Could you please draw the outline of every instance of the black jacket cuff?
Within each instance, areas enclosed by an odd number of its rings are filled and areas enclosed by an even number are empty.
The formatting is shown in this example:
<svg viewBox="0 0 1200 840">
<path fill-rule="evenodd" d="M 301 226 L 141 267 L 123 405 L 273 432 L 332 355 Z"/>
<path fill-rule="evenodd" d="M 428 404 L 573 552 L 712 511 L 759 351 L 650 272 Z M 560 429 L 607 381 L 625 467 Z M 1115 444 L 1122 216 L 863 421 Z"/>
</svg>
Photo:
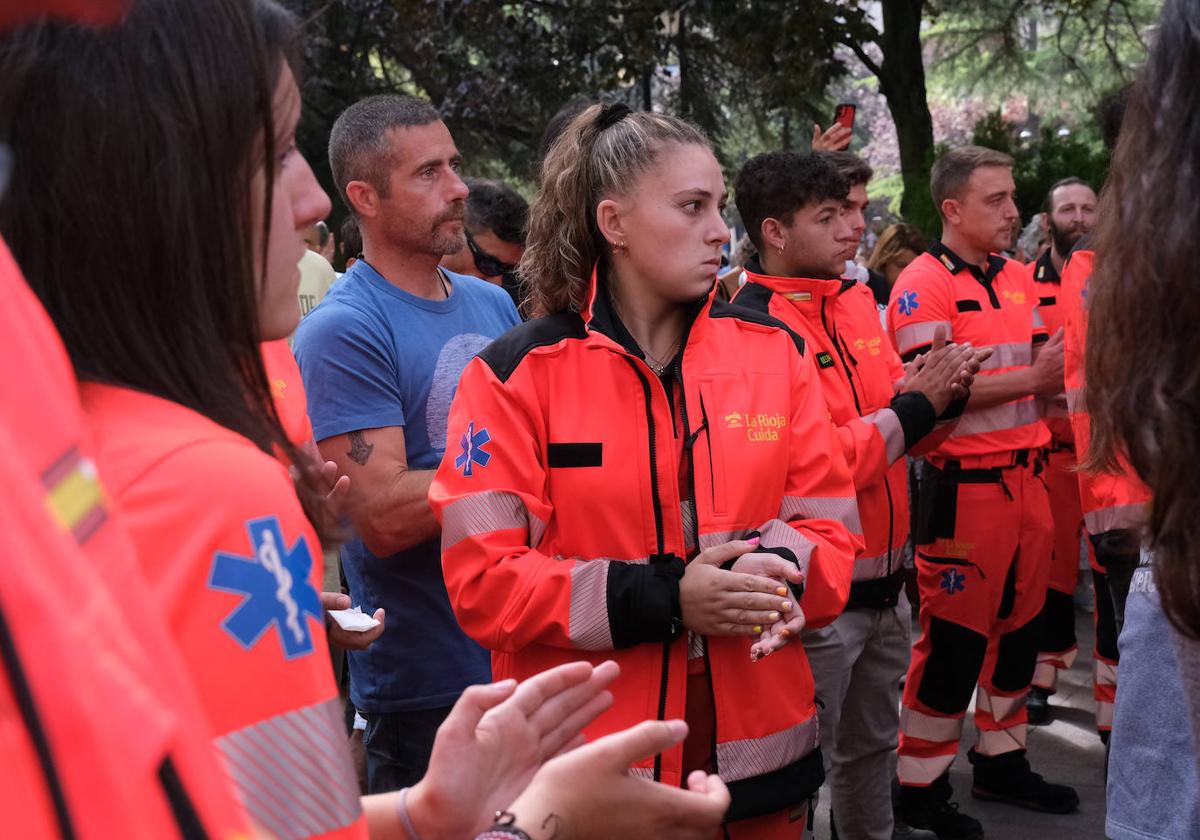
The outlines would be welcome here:
<svg viewBox="0 0 1200 840">
<path fill-rule="evenodd" d="M 684 560 L 674 555 L 656 555 L 646 564 L 610 562 L 607 585 L 607 605 L 611 637 L 615 650 L 649 642 L 669 642 L 678 637 L 683 629 L 679 589 L 679 582 L 684 573 Z"/>
<path fill-rule="evenodd" d="M 925 395 L 917 391 L 912 391 L 899 394 L 892 399 L 890 406 L 899 419 L 904 434 L 906 451 L 911 450 L 918 442 L 932 431 L 938 419 L 931 403 Z"/>
</svg>

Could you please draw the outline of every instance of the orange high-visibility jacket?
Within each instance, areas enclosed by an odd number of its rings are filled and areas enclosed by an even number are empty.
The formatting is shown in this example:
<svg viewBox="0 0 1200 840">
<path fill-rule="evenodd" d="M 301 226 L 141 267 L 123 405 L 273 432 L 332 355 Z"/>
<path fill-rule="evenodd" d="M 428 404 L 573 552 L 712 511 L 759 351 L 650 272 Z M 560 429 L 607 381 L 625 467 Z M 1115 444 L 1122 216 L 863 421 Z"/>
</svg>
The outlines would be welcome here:
<svg viewBox="0 0 1200 840">
<path fill-rule="evenodd" d="M 97 443 L 97 461 L 136 545 L 143 573 L 153 590 L 155 609 L 165 616 L 197 688 L 216 743 L 240 799 L 252 818 L 274 836 L 294 838 L 361 838 L 367 835 L 344 731 L 343 709 L 329 664 L 323 609 L 319 597 L 323 576 L 321 546 L 297 498 L 287 466 L 240 435 L 179 404 L 127 388 L 85 382 L 80 392 Z"/>
<path fill-rule="evenodd" d="M 1083 398 L 1085 345 L 1087 329 L 1086 293 L 1093 269 L 1094 252 L 1088 248 L 1075 248 L 1063 269 L 1060 299 L 1064 320 L 1064 372 L 1069 416 L 1078 454 L 1082 458 L 1090 443 L 1090 421 Z M 1139 480 L 1131 466 L 1123 460 L 1121 475 L 1079 472 L 1080 489 L 1086 530 L 1094 536 L 1116 530 L 1135 529 L 1144 524 L 1147 505 L 1151 497 L 1149 489 Z"/>
<path fill-rule="evenodd" d="M 931 403 L 920 393 L 896 394 L 896 388 L 905 375 L 902 363 L 883 331 L 871 290 L 855 281 L 776 277 L 747 270 L 747 281 L 733 302 L 778 318 L 805 339 L 808 356 L 816 363 L 826 401 L 855 484 L 865 546 L 854 567 L 854 584 L 903 574 L 898 557 L 909 533 L 906 462 L 902 456 L 924 438 L 923 445 L 950 432 L 950 427 L 927 439 L 937 420 Z"/>
<path fill-rule="evenodd" d="M 993 355 L 983 363 L 980 376 L 1000 374 L 1032 363 L 1032 347 L 1050 337 L 1037 309 L 1037 290 L 1022 264 L 995 254 L 989 255 L 987 271 L 968 264 L 939 242 L 904 269 L 896 281 L 887 312 L 888 331 L 900 356 L 906 359 L 929 348 L 938 327 L 946 328 L 947 339 L 993 349 Z M 972 409 L 970 402 L 949 438 L 930 455 L 935 464 L 944 460 L 994 455 L 1047 446 L 1050 436 L 1034 397 L 1028 396 L 985 409 Z"/>
<path fill-rule="evenodd" d="M 213 840 L 243 836 L 244 822 L 212 747 L 211 737 L 196 695 L 150 591 L 141 580 L 131 544 L 96 473 L 69 358 L 48 317 L 0 241 L 0 330 L 5 338 L 5 363 L 0 368 L 0 385 L 6 396 L 0 407 L 0 582 L 0 778 L 0 803 L 5 837 L 151 838 L 178 838 L 189 828 L 200 828 Z"/>
<path fill-rule="evenodd" d="M 1038 311 L 1044 322 L 1048 335 L 1052 335 L 1064 326 L 1064 309 L 1062 303 L 1062 280 L 1054 266 L 1048 249 L 1039 259 L 1026 266 L 1038 295 Z M 1065 393 L 1046 399 L 1040 400 L 1043 419 L 1055 442 L 1074 445 L 1074 439 L 1069 420 Z"/>
<path fill-rule="evenodd" d="M 760 531 L 763 548 L 795 559 L 806 578 L 800 604 L 813 628 L 834 620 L 846 602 L 860 531 L 852 481 L 834 434 L 814 366 L 795 348 L 803 342 L 773 319 L 708 298 L 697 305 L 674 368 L 683 408 L 676 417 L 662 381 L 650 370 L 594 280 L 586 311 L 554 314 L 517 326 L 466 366 L 449 416 L 446 453 L 429 495 L 442 527 L 443 567 L 449 597 L 464 631 L 493 651 L 493 675 L 522 679 L 565 661 L 616 659 L 623 671 L 612 689 L 615 706 L 586 731 L 591 738 L 649 719 L 685 717 L 688 639 L 679 617 L 679 581 L 693 553 Z M 822 777 L 812 679 L 803 647 L 797 643 L 752 663 L 748 637 L 708 637 L 706 650 L 716 725 L 716 770 L 734 791 L 733 819 L 772 813 L 805 801 Z M 672 785 L 680 784 L 682 749 L 678 747 L 634 769 Z M 681 497 L 680 467 L 690 478 L 695 507 Z"/>
</svg>

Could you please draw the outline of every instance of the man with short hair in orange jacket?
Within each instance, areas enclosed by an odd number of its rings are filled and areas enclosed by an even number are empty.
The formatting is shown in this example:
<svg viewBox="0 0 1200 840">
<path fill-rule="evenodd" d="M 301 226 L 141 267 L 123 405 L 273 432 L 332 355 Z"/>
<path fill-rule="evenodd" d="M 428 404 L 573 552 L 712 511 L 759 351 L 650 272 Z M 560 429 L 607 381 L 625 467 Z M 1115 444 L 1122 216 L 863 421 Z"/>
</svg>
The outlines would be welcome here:
<svg viewBox="0 0 1200 840">
<path fill-rule="evenodd" d="M 1121 474 L 1077 473 L 1084 525 L 1092 549 L 1095 596 L 1096 650 L 1094 670 L 1094 696 L 1097 704 L 1096 721 L 1102 739 L 1107 740 L 1113 721 L 1119 655 L 1117 642 L 1124 619 L 1125 602 L 1132 577 L 1139 563 L 1140 537 L 1137 533 L 1144 521 L 1150 500 L 1150 492 L 1126 463 Z M 1094 255 L 1089 237 L 1084 237 L 1070 254 L 1062 273 L 1060 300 L 1064 325 L 1064 372 L 1069 419 L 1077 455 L 1086 452 L 1090 439 L 1090 420 L 1084 404 L 1084 362 L 1087 325 L 1086 295 L 1093 268 Z"/>
<path fill-rule="evenodd" d="M 910 607 L 903 593 L 904 572 L 899 555 L 908 535 L 908 505 L 904 453 L 928 436 L 953 399 L 962 396 L 976 366 L 971 348 L 944 347 L 907 381 L 900 360 L 884 336 L 870 290 L 864 285 L 841 278 L 847 257 L 857 246 L 861 231 L 851 220 L 857 206 L 847 207 L 851 181 L 825 156 L 780 152 L 756 156 L 740 171 L 735 188 L 736 205 L 760 256 L 747 267 L 747 281 L 733 303 L 776 317 L 804 338 L 817 367 L 824 396 L 855 483 L 866 549 L 857 557 L 847 609 L 832 625 L 807 633 L 803 639 L 823 706 L 820 716 L 826 772 L 832 791 L 834 821 L 840 836 L 878 840 L 893 838 L 890 765 L 898 734 L 899 683 L 910 658 Z M 896 837 L 934 836 L 897 826 Z"/>
<path fill-rule="evenodd" d="M 1010 156 L 971 145 L 943 155 L 934 165 L 930 189 L 943 221 L 943 238 L 899 276 L 887 311 L 889 334 L 903 359 L 926 351 L 938 333 L 994 351 L 975 383 L 964 414 L 949 438 L 929 455 L 917 485 L 914 539 L 920 592 L 922 634 L 917 643 L 904 691 L 898 768 L 901 813 L 910 824 L 932 828 L 942 837 L 982 838 L 982 825 L 947 805 L 951 794 L 948 772 L 958 750 L 964 715 L 978 680 L 975 721 L 981 735 L 969 758 L 974 767 L 974 796 L 1065 814 L 1079 805 L 1072 788 L 1048 783 L 1031 770 L 1025 755 L 1026 727 L 1025 699 L 1035 666 L 1053 532 L 1041 454 L 1050 437 L 1035 400 L 1062 389 L 1061 334 L 1049 338 L 1037 310 L 1037 292 L 1022 266 L 997 254 L 1009 241 L 1017 213 Z"/>
<path fill-rule="evenodd" d="M 1070 669 L 1077 655 L 1074 611 L 1074 593 L 1078 576 L 1083 522 L 1074 438 L 1068 418 L 1065 392 L 1042 400 L 1043 418 L 1052 436 L 1047 450 L 1045 473 L 1054 525 L 1053 551 L 1042 621 L 1038 660 L 1026 706 L 1030 725 L 1044 723 L 1049 719 L 1049 696 L 1055 693 L 1058 671 Z M 1069 177 L 1057 182 L 1049 189 L 1044 206 L 1051 246 L 1027 268 L 1038 294 L 1039 311 L 1050 334 L 1063 327 L 1063 305 L 1060 274 L 1073 246 L 1094 226 L 1097 200 L 1094 190 L 1079 178 Z M 1097 724 L 1103 734 L 1111 725 L 1098 717 Z"/>
</svg>

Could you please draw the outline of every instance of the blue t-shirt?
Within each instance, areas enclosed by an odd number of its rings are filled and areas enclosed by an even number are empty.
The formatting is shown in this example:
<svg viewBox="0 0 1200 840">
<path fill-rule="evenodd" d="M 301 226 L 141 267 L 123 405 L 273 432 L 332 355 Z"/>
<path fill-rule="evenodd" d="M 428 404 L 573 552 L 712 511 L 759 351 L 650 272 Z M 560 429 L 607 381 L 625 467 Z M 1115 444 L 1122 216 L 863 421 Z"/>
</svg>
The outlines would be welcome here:
<svg viewBox="0 0 1200 840">
<path fill-rule="evenodd" d="M 449 299 L 425 300 L 393 286 L 363 260 L 358 260 L 300 325 L 293 339 L 316 441 L 358 430 L 402 425 L 409 468 L 416 470 L 436 469 L 445 449 L 448 412 L 463 368 L 479 351 L 520 321 L 511 299 L 502 288 L 475 278 L 447 273 L 453 284 Z M 451 705 L 467 686 L 490 681 L 490 655 L 462 632 L 451 609 L 442 574 L 439 538 L 384 558 L 374 556 L 357 537 L 342 546 L 341 556 L 352 600 L 367 612 L 383 606 L 386 611 L 385 632 L 367 651 L 349 652 L 352 700 L 357 708 L 370 714 L 440 708 Z"/>
<path fill-rule="evenodd" d="M 1200 789 L 1189 722 L 1187 698 L 1171 641 L 1171 627 L 1157 595 L 1150 556 L 1143 552 L 1142 564 L 1134 573 L 1125 608 L 1125 622 L 1118 642 L 1120 658 L 1108 774 L 1106 834 L 1115 840 L 1193 840 L 1200 835 Z"/>
</svg>

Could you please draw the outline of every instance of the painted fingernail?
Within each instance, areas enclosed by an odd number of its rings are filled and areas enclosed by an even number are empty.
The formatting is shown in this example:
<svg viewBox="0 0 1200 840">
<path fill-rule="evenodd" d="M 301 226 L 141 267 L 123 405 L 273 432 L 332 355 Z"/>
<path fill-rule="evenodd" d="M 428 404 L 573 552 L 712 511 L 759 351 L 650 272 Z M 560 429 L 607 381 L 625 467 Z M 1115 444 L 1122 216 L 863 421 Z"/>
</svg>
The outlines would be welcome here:
<svg viewBox="0 0 1200 840">
<path fill-rule="evenodd" d="M 781 605 L 781 612 L 788 612 L 791 608 L 791 601 L 784 601 Z"/>
<path fill-rule="evenodd" d="M 781 630 L 781 636 L 786 638 L 791 636 L 791 631 L 785 628 L 786 629 Z"/>
<path fill-rule="evenodd" d="M 761 634 L 762 632 L 762 627 L 760 626 L 755 626 L 753 629 L 756 634 Z"/>
<path fill-rule="evenodd" d="M 756 536 L 747 540 L 746 542 L 751 545 L 757 545 L 761 542 L 761 538 Z"/>
<path fill-rule="evenodd" d="M 777 595 L 782 596 L 787 595 L 788 591 L 786 587 L 781 586 L 776 589 Z"/>
<path fill-rule="evenodd" d="M 771 622 L 779 621 L 780 614 L 776 612 L 771 612 L 768 617 Z"/>
</svg>

